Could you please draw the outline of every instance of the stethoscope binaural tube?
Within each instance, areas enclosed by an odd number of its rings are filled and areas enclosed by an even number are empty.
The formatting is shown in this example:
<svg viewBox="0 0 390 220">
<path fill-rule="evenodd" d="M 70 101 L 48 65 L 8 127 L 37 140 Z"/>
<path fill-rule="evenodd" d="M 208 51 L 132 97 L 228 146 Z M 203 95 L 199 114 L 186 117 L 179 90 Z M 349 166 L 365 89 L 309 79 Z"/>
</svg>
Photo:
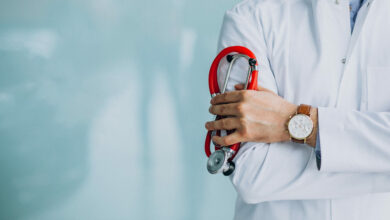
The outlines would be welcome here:
<svg viewBox="0 0 390 220">
<path fill-rule="evenodd" d="M 245 84 L 245 88 L 249 90 L 256 90 L 257 88 L 258 71 L 257 68 L 257 60 L 253 52 L 247 48 L 242 46 L 232 46 L 224 49 L 220 52 L 214 60 L 210 68 L 209 75 L 209 88 L 211 96 L 212 97 L 225 92 L 226 88 L 230 75 L 232 67 L 235 62 L 238 58 L 246 58 L 248 61 L 248 66 L 249 66 Z M 215 151 L 211 154 L 211 138 L 213 134 L 213 131 L 208 131 L 205 142 L 205 152 L 209 159 L 207 163 L 207 168 L 210 173 L 213 174 L 220 172 L 227 176 L 234 172 L 235 166 L 232 160 L 233 160 L 238 151 L 240 147 L 240 142 L 227 147 L 215 146 Z M 221 61 L 225 56 L 229 64 L 228 69 L 222 90 L 220 90 L 218 83 L 218 73 L 219 65 Z M 217 115 L 216 120 L 223 118 Z M 220 135 L 220 131 L 216 131 L 215 134 Z"/>
</svg>

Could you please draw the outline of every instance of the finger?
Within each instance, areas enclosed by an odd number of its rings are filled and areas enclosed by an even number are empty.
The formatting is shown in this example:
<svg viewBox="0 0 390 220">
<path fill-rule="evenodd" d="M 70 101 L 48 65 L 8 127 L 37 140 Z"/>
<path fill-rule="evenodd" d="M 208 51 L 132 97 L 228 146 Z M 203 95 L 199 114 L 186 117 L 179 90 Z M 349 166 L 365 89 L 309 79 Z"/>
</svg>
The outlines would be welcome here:
<svg viewBox="0 0 390 220">
<path fill-rule="evenodd" d="M 232 130 L 237 128 L 240 127 L 239 120 L 236 118 L 225 118 L 215 121 L 207 122 L 205 126 L 207 130 Z"/>
<path fill-rule="evenodd" d="M 228 92 L 221 94 L 217 95 L 209 102 L 214 105 L 217 104 L 229 103 L 238 102 L 242 99 L 242 91 L 230 91 L 232 92 Z"/>
<path fill-rule="evenodd" d="M 271 90 L 261 86 L 258 86 L 257 90 L 260 91 L 268 92 L 276 94 Z"/>
<path fill-rule="evenodd" d="M 225 136 L 222 137 L 218 136 L 214 136 L 212 139 L 213 142 L 218 145 L 223 146 L 228 146 L 232 145 L 236 143 L 242 142 L 244 141 L 240 134 L 237 132 L 233 132 L 232 134 Z"/>
<path fill-rule="evenodd" d="M 238 108 L 239 104 L 237 103 L 229 103 L 231 104 L 226 104 L 214 105 L 210 106 L 209 111 L 211 114 L 225 116 L 239 116 L 240 114 Z"/>
<path fill-rule="evenodd" d="M 245 88 L 244 89 L 245 85 L 243 84 L 236 84 L 235 87 L 236 90 L 244 90 Z"/>
</svg>

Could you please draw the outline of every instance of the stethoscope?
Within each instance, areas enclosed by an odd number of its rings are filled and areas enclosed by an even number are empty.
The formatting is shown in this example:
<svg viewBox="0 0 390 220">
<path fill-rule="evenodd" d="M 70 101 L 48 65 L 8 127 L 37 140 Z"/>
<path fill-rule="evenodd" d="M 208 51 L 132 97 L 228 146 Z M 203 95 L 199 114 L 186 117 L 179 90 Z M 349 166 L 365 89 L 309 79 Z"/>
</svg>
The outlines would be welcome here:
<svg viewBox="0 0 390 220">
<path fill-rule="evenodd" d="M 228 82 L 233 65 L 240 58 L 246 58 L 249 66 L 244 88 L 251 90 L 257 90 L 257 84 L 258 73 L 257 66 L 257 60 L 253 52 L 246 48 L 241 46 L 232 46 L 224 49 L 219 53 L 212 63 L 209 73 L 209 89 L 212 98 L 219 94 L 225 93 Z M 215 144 L 215 151 L 211 153 L 211 137 L 215 135 L 221 136 L 221 131 L 208 131 L 205 142 L 205 152 L 208 158 L 207 165 L 207 169 L 209 173 L 214 174 L 222 172 L 226 176 L 228 176 L 234 172 L 235 166 L 233 159 L 239 150 L 241 143 L 237 143 L 230 146 L 224 147 Z M 219 89 L 217 76 L 220 62 L 225 56 L 229 64 L 222 90 Z M 221 116 L 216 116 L 215 121 L 224 118 Z M 227 135 L 234 131 L 226 131 Z"/>
</svg>

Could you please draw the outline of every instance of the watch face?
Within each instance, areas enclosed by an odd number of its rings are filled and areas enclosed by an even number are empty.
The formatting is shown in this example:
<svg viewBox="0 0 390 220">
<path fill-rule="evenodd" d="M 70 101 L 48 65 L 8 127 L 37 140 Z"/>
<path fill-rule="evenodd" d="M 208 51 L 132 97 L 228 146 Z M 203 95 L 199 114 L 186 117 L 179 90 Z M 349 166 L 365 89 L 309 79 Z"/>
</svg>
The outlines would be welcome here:
<svg viewBox="0 0 390 220">
<path fill-rule="evenodd" d="M 301 140 L 302 140 L 308 137 L 311 133 L 313 129 L 313 123 L 309 116 L 302 114 L 297 114 L 291 118 L 288 124 L 288 129 L 291 136 L 296 139 Z"/>
</svg>

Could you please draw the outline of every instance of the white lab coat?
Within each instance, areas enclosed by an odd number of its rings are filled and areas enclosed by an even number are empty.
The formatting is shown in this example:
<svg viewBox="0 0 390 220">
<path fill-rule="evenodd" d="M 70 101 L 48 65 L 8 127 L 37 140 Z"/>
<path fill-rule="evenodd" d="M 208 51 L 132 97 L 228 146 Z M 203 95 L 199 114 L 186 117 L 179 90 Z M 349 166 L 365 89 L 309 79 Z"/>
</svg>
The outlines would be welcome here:
<svg viewBox="0 0 390 220">
<path fill-rule="evenodd" d="M 317 169 L 315 154 L 313 148 L 293 143 L 245 143 L 236 158 L 236 169 L 231 178 L 238 195 L 234 219 L 247 220 L 257 219 L 269 220 L 390 220 L 390 214 L 390 0 L 370 0 L 360 9 L 352 37 L 350 27 L 349 0 L 245 0 L 226 12 L 220 35 L 219 51 L 228 46 L 239 45 L 246 46 L 256 54 L 260 65 L 259 85 L 269 88 L 291 102 L 298 104 L 304 103 L 319 107 L 319 129 L 322 152 L 321 170 Z M 247 67 L 243 61 L 234 70 L 227 89 L 232 90 L 234 84 L 244 81 Z M 225 75 L 220 73 L 219 82 L 221 86 Z M 226 60 L 221 69 L 221 73 L 226 71 Z"/>
</svg>

